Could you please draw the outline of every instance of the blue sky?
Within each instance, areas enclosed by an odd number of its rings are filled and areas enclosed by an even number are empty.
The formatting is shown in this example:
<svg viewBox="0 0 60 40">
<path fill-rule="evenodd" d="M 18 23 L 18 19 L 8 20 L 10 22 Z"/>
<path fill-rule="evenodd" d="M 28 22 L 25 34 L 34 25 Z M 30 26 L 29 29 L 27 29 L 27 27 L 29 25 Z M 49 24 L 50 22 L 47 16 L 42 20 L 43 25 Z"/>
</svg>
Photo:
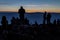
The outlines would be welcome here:
<svg viewBox="0 0 60 40">
<path fill-rule="evenodd" d="M 56 12 L 54 11 L 59 12 L 60 8 L 60 0 L 0 0 L 0 11 L 18 11 L 18 10 L 21 5 L 27 10 L 30 12 L 32 11 L 30 10 L 37 11 L 39 10 L 40 11 L 46 11 L 44 10 L 49 11 Z"/>
</svg>

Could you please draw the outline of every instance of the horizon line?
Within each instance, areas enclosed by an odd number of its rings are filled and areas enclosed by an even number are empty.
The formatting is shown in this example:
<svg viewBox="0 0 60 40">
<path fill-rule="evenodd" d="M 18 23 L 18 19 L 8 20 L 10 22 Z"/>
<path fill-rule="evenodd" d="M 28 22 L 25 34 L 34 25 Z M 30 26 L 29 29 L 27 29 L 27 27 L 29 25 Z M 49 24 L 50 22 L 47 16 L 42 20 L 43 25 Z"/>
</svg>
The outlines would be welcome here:
<svg viewBox="0 0 60 40">
<path fill-rule="evenodd" d="M 28 13 L 44 13 L 45 11 L 43 12 L 25 12 Z M 60 13 L 60 12 L 47 12 L 46 10 L 47 13 Z M 14 12 L 12 11 L 0 11 L 1 12 Z M 18 13 L 17 11 L 16 13 Z"/>
</svg>

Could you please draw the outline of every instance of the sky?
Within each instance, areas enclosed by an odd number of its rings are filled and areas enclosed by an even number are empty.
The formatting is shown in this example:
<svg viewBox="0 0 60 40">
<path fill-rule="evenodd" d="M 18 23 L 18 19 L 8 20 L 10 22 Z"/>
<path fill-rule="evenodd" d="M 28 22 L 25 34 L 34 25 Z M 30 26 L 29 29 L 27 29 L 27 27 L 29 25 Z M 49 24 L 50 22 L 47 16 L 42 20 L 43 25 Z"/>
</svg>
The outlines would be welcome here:
<svg viewBox="0 0 60 40">
<path fill-rule="evenodd" d="M 52 12 L 60 12 L 60 0 L 0 0 L 0 11 L 15 12 L 18 12 L 18 8 L 19 10 L 20 6 L 23 6 L 27 13 L 28 12 L 45 12 L 43 11 Z"/>
</svg>

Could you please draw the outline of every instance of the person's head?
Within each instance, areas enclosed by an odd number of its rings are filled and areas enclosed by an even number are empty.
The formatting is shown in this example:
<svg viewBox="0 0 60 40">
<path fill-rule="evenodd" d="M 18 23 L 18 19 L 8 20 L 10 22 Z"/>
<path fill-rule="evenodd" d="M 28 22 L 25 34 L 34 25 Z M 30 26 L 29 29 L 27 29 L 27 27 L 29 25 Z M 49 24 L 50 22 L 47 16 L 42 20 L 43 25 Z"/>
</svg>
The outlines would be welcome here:
<svg viewBox="0 0 60 40">
<path fill-rule="evenodd" d="M 45 13 L 47 13 L 46 10 Z"/>
<path fill-rule="evenodd" d="M 6 16 L 4 16 L 3 15 L 2 20 L 6 20 Z"/>
<path fill-rule="evenodd" d="M 21 6 L 20 9 L 23 9 L 23 6 Z"/>
</svg>

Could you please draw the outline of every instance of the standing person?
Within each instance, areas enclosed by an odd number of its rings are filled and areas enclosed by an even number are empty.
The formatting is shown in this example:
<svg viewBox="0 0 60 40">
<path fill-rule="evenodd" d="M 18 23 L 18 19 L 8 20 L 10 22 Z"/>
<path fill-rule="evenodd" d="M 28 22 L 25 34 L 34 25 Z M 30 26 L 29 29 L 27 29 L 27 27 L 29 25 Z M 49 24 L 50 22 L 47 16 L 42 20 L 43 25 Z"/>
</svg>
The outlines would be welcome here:
<svg viewBox="0 0 60 40">
<path fill-rule="evenodd" d="M 47 14 L 46 10 L 43 16 L 44 20 L 43 18 L 43 24 L 45 24 L 46 18 L 46 12 Z"/>
<path fill-rule="evenodd" d="M 47 24 L 50 24 L 51 14 L 49 12 L 47 15 Z"/>
<path fill-rule="evenodd" d="M 22 5 L 18 11 L 19 15 L 19 16 L 21 20 L 25 20 L 24 19 L 25 10 Z"/>
<path fill-rule="evenodd" d="M 18 11 L 21 23 L 22 24 L 24 24 L 24 18 L 25 10 L 22 5 Z"/>
<path fill-rule="evenodd" d="M 3 15 L 1 23 L 2 25 L 2 32 L 4 40 L 7 40 L 7 36 L 8 30 L 8 22 L 5 15 L 4 17 Z"/>
<path fill-rule="evenodd" d="M 5 29 L 6 31 L 8 24 L 8 22 L 5 15 L 4 17 L 3 15 L 1 23 L 4 31 Z"/>
</svg>

